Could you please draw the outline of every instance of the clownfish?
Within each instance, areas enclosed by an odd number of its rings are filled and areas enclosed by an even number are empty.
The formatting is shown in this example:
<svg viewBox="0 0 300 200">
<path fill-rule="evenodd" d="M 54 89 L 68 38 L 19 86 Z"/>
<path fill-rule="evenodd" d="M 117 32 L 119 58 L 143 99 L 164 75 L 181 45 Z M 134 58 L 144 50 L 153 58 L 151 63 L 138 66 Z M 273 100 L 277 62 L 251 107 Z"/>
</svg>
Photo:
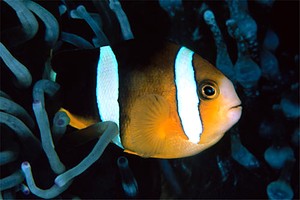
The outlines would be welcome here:
<svg viewBox="0 0 300 200">
<path fill-rule="evenodd" d="M 107 46 L 100 47 L 94 74 L 95 78 L 93 82 L 95 99 L 99 120 L 115 122 L 119 128 L 119 134 L 112 142 L 125 150 L 123 151 L 143 157 L 164 158 L 180 158 L 195 155 L 217 143 L 228 130 L 240 119 L 242 111 L 241 102 L 235 91 L 232 82 L 211 64 L 188 48 L 168 43 L 159 50 L 146 62 L 139 66 L 124 70 L 120 69 L 117 59 L 111 47 Z M 70 125 L 80 129 L 90 125 L 96 122 L 90 121 L 85 121 L 66 111 L 71 120 Z"/>
</svg>

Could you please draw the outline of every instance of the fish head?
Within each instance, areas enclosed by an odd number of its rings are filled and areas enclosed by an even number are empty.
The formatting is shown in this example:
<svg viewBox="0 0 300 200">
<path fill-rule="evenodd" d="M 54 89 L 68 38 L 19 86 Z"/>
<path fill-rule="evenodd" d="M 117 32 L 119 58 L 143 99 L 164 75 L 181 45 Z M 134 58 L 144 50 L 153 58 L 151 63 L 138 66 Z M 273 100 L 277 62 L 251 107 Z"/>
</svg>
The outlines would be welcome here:
<svg viewBox="0 0 300 200">
<path fill-rule="evenodd" d="M 228 130 L 235 124 L 237 123 L 241 116 L 242 111 L 241 102 L 231 81 L 216 68 L 208 62 L 196 54 L 194 55 L 193 64 L 195 69 L 195 73 L 196 79 L 198 85 L 197 88 L 198 96 L 200 100 L 199 107 L 200 115 L 202 122 L 203 130 L 199 144 L 212 143 L 216 143 L 224 134 Z"/>
</svg>

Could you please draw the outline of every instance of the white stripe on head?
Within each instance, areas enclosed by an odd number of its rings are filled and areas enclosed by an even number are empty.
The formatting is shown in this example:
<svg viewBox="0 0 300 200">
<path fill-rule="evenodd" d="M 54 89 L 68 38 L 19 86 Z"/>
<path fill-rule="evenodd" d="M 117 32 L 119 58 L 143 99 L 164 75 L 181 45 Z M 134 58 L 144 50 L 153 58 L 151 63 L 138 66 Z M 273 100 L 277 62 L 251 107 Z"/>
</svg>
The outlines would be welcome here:
<svg viewBox="0 0 300 200">
<path fill-rule="evenodd" d="M 96 95 L 98 108 L 100 117 L 102 121 L 112 121 L 116 123 L 119 128 L 119 105 L 118 101 L 119 93 L 119 85 L 118 68 L 118 64 L 115 56 L 110 46 L 104 46 L 100 48 L 100 56 L 97 68 L 96 85 Z M 113 140 L 113 142 L 122 148 L 124 148 L 121 143 L 119 133 Z"/>
<path fill-rule="evenodd" d="M 200 118 L 199 107 L 198 109 L 199 103 L 199 98 L 197 92 L 197 87 L 193 65 L 193 56 L 194 52 L 184 47 L 181 47 L 176 57 L 175 64 L 175 78 L 176 92 L 178 111 L 182 126 L 185 133 L 191 142 L 196 143 L 200 142 L 200 136 L 202 132 L 202 123 Z"/>
</svg>

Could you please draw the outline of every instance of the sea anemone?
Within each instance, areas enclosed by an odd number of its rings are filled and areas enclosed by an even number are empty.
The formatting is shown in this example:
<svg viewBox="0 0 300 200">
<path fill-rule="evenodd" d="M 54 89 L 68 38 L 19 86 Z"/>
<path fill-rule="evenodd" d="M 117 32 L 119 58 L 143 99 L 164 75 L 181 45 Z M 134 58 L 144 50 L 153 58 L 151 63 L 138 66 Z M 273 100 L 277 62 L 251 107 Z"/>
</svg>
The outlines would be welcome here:
<svg viewBox="0 0 300 200">
<path fill-rule="evenodd" d="M 299 170 L 292 170 L 299 168 L 299 53 L 298 12 L 299 2 L 288 2 L 267 0 L 246 1 L 228 0 L 220 2 L 210 1 L 172 1 L 160 0 L 156 2 L 143 1 L 121 2 L 117 0 L 101 1 L 71 1 L 67 0 L 55 1 L 5 0 L 0 2 L 2 20 L 0 50 L 1 63 L 0 118 L 1 129 L 0 164 L 1 168 L 0 191 L 0 198 L 6 199 L 21 198 L 70 198 L 74 197 L 87 198 L 208 198 L 299 198 Z M 215 146 L 193 157 L 170 160 L 145 159 L 124 153 L 116 146 L 109 144 L 119 132 L 117 125 L 109 121 L 95 123 L 81 130 L 69 126 L 70 117 L 61 107 L 66 105 L 67 100 L 72 100 L 70 107 L 74 106 L 85 114 L 85 108 L 93 105 L 86 105 L 73 97 L 77 89 L 63 84 L 61 80 L 67 79 L 62 72 L 72 75 L 77 70 L 71 65 L 54 66 L 53 62 L 60 54 L 68 53 L 73 60 L 81 60 L 73 56 L 105 47 L 115 53 L 118 66 L 136 64 L 118 58 L 129 57 L 138 61 L 147 62 L 148 54 L 160 47 L 165 39 L 190 48 L 214 64 L 233 82 L 243 103 L 243 115 L 239 123 Z M 131 42 L 137 42 L 142 49 L 139 55 L 131 55 L 126 45 Z M 279 141 L 287 145 L 279 150 L 288 148 L 283 159 L 274 145 Z M 86 71 L 81 72 L 83 77 L 90 70 L 87 62 Z M 278 180 L 273 182 L 278 176 L 279 168 L 282 172 Z M 85 93 L 81 93 L 85 99 L 91 98 Z M 262 156 L 267 148 L 266 159 Z"/>
</svg>

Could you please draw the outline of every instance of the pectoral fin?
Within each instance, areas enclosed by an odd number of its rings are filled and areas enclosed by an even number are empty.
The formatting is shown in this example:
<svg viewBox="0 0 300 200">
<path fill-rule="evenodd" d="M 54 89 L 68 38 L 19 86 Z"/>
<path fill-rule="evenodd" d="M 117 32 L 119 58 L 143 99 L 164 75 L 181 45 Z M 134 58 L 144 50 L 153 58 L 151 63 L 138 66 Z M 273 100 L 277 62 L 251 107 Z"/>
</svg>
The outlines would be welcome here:
<svg viewBox="0 0 300 200">
<path fill-rule="evenodd" d="M 167 101 L 160 95 L 153 94 L 151 95 L 143 96 L 135 101 L 131 113 L 129 130 L 126 136 L 123 137 L 123 144 L 129 153 L 135 153 L 141 156 L 145 157 L 149 157 L 157 154 L 165 149 L 164 144 L 168 134 L 167 130 L 170 125 L 170 109 Z"/>
</svg>

